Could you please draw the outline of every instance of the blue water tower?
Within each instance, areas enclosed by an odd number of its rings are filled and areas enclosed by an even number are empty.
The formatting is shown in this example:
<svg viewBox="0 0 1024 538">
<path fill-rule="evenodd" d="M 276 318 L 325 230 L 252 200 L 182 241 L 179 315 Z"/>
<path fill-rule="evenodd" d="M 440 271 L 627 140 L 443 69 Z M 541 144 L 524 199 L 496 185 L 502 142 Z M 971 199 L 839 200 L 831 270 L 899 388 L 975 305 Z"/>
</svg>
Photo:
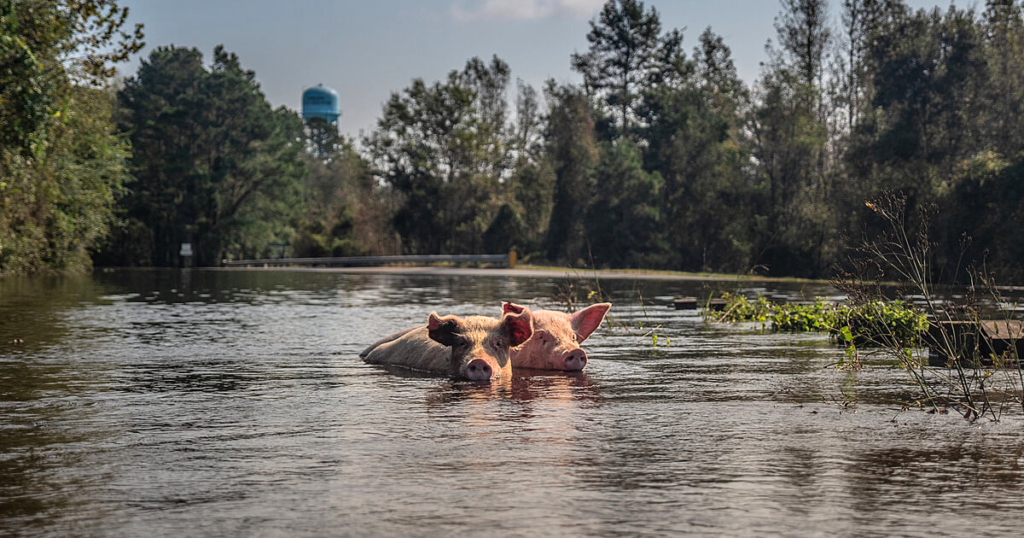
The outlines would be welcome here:
<svg viewBox="0 0 1024 538">
<path fill-rule="evenodd" d="M 333 89 L 320 84 L 315 87 L 308 88 L 303 92 L 302 107 L 302 116 L 305 121 L 315 117 L 322 118 L 331 124 L 336 124 L 341 113 L 340 113 L 338 93 Z"/>
</svg>

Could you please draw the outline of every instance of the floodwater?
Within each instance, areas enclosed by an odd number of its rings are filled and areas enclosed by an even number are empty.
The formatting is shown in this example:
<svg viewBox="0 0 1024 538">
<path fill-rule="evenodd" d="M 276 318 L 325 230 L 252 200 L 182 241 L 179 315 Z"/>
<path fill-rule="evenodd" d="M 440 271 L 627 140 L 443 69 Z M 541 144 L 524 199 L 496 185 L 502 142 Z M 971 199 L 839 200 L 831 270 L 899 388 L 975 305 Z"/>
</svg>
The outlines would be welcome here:
<svg viewBox="0 0 1024 538">
<path fill-rule="evenodd" d="M 821 285 L 607 280 L 600 285 L 614 303 L 613 319 L 585 343 L 591 359 L 585 374 L 523 373 L 503 382 L 479 384 L 394 372 L 361 363 L 357 354 L 369 343 L 396 330 L 424 322 L 429 312 L 498 315 L 501 299 L 556 309 L 567 282 L 554 272 L 550 277 L 386 275 L 259 270 L 255 271 L 113 271 L 78 277 L 0 280 L 0 534 L 7 536 L 536 536 L 787 535 L 1016 536 L 1024 526 L 1024 423 L 1018 410 L 997 423 L 901 409 L 915 394 L 904 372 L 880 366 L 853 372 L 832 368 L 843 354 L 822 335 L 763 334 L 750 325 L 706 325 L 696 313 L 667 309 L 672 298 L 728 290 L 796 300 L 837 294 Z M 574 289 L 584 297 L 589 283 L 579 280 Z"/>
</svg>

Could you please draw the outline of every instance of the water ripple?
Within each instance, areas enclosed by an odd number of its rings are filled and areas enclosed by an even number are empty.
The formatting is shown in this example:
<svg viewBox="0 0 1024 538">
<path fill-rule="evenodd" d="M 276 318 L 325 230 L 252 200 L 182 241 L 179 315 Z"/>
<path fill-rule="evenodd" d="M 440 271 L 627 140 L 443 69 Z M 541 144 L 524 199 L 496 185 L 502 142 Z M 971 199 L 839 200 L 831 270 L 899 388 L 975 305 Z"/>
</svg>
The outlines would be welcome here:
<svg viewBox="0 0 1024 538">
<path fill-rule="evenodd" d="M 334 274 L 329 272 L 118 271 L 89 277 L 0 282 L 0 336 L 24 338 L 25 345 L 0 347 L 0 525 L 6 534 L 29 536 L 100 535 L 280 535 L 621 536 L 681 534 L 722 535 L 1006 535 L 1016 530 L 1024 442 L 1019 411 L 1000 423 L 968 424 L 954 416 L 902 410 L 899 403 L 914 395 L 903 373 L 880 364 L 855 373 L 830 368 L 843 354 L 821 335 L 784 335 L 760 332 L 756 324 L 718 325 L 666 307 L 675 296 L 707 296 L 707 282 L 601 282 L 614 303 L 613 320 L 585 343 L 592 360 L 585 373 L 532 372 L 484 386 L 363 365 L 356 355 L 371 341 L 424 320 L 430 312 L 498 315 L 502 299 L 548 308 L 558 304 L 560 278 L 527 279 Z M 827 287 L 792 284 L 761 286 L 731 282 L 712 286 L 793 301 L 837 294 Z M 641 294 L 658 304 L 638 305 Z"/>
</svg>

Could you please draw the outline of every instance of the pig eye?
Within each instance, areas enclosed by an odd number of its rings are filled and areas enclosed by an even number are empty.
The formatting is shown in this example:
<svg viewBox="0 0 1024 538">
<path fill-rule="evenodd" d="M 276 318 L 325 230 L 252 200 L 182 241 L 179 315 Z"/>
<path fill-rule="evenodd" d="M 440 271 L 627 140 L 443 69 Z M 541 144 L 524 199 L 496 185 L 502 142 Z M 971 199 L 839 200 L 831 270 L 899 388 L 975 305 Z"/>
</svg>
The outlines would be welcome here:
<svg viewBox="0 0 1024 538">
<path fill-rule="evenodd" d="M 573 342 L 577 342 L 577 338 L 576 334 L 572 334 L 571 337 L 571 338 Z"/>
</svg>

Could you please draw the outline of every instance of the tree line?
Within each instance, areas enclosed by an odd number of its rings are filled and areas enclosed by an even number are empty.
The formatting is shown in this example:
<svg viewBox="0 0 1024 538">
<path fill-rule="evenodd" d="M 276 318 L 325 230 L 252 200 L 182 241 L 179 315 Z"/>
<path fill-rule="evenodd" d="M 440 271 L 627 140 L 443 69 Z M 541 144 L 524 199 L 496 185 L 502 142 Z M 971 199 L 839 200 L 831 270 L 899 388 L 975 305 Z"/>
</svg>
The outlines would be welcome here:
<svg viewBox="0 0 1024 538">
<path fill-rule="evenodd" d="M 928 212 L 937 278 L 972 259 L 1014 281 L 1024 277 L 1024 240 L 1012 231 L 1024 216 L 1024 8 L 1019 0 L 988 0 L 982 8 L 913 10 L 900 0 L 782 0 L 759 77 L 749 85 L 739 78 L 727 43 L 708 27 L 686 46 L 682 30 L 664 28 L 656 8 L 635 0 L 609 0 L 590 24 L 587 49 L 567 58 L 581 83 L 548 82 L 539 90 L 513 78 L 510 66 L 500 58 L 472 59 L 440 81 L 416 80 L 386 100 L 377 127 L 360 140 L 347 139 L 320 119 L 304 122 L 292 110 L 272 108 L 238 57 L 218 46 L 209 65 L 193 47 L 158 47 L 133 76 L 105 90 L 109 64 L 141 47 L 141 34 L 124 31 L 115 1 L 72 3 L 97 7 L 70 21 L 62 0 L 1 1 L 4 30 L 0 111 L 4 139 L 0 189 L 0 273 L 86 266 L 91 255 L 97 264 L 174 266 L 181 242 L 192 242 L 199 265 L 215 265 L 225 258 L 383 254 L 496 253 L 514 249 L 531 262 L 593 267 L 646 268 L 829 277 L 859 237 L 877 235 L 881 225 L 866 202 L 888 191 L 902 192 L 911 211 Z M 49 8 L 62 29 L 41 42 L 34 15 Z M 56 84 L 64 89 L 37 100 L 39 84 Z M 97 47 L 90 55 L 75 44 L 90 36 Z M 71 56 L 80 61 L 80 73 L 67 70 Z M 58 70 L 32 65 L 49 60 Z M 103 23 L 119 32 L 96 31 Z"/>
</svg>

